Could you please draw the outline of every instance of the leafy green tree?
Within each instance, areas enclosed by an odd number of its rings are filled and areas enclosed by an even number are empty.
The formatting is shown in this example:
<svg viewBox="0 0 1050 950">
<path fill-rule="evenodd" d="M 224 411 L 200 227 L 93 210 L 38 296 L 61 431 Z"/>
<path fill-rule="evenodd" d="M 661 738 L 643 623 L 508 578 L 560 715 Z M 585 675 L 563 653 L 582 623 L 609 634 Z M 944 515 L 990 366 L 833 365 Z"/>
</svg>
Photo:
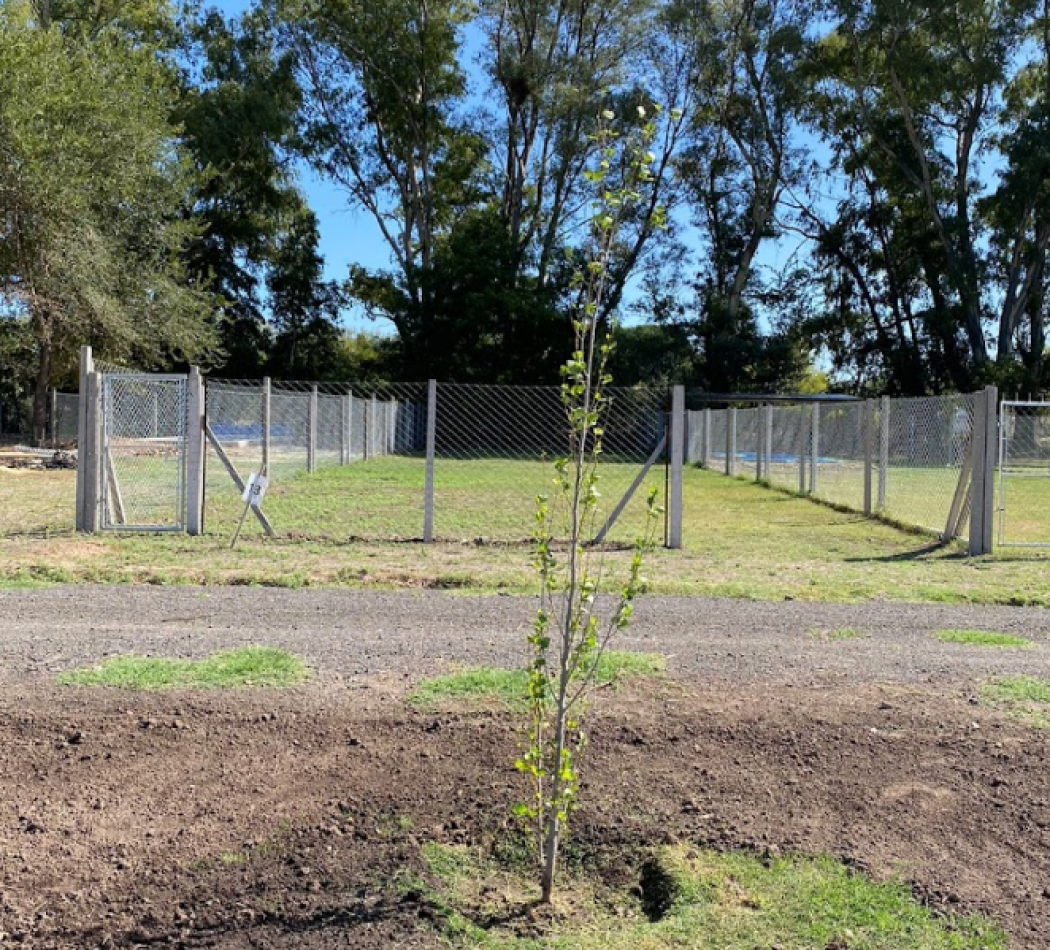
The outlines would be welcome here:
<svg viewBox="0 0 1050 950">
<path fill-rule="evenodd" d="M 176 93 L 170 71 L 148 44 L 108 24 L 91 34 L 64 25 L 24 0 L 15 0 L 0 7 L 0 257 L 0 294 L 6 306 L 5 318 L 28 324 L 36 353 L 32 429 L 37 441 L 44 437 L 50 380 L 57 364 L 72 360 L 72 352 L 80 342 L 93 342 L 112 358 L 127 357 L 147 366 L 195 356 L 208 346 L 206 297 L 187 282 L 179 257 L 194 228 L 179 214 L 191 177 L 169 120 Z"/>
<path fill-rule="evenodd" d="M 476 178 L 484 146 L 463 115 L 466 75 L 460 61 L 463 28 L 470 10 L 455 0 L 394 0 L 281 0 L 276 5 L 284 47 L 294 55 L 306 102 L 302 138 L 305 153 L 316 169 L 343 188 L 351 205 L 372 217 L 390 254 L 393 270 L 371 273 L 359 268 L 352 271 L 349 292 L 372 312 L 383 314 L 394 323 L 411 366 L 423 359 L 420 329 L 432 311 L 428 278 L 441 239 L 462 211 L 476 204 Z"/>
<path fill-rule="evenodd" d="M 201 228 L 187 250 L 187 266 L 217 297 L 216 313 L 221 346 L 220 371 L 231 376 L 306 374 L 319 379 L 327 348 L 336 349 L 341 335 L 337 323 L 342 302 L 340 288 L 324 279 L 317 222 L 298 186 L 294 162 L 303 100 L 291 54 L 279 52 L 272 20 L 258 8 L 237 21 L 228 21 L 214 11 L 186 23 L 185 52 L 196 68 L 186 74 L 177 113 L 186 147 L 200 173 L 189 205 Z"/>
<path fill-rule="evenodd" d="M 996 371 L 990 363 L 996 358 L 1008 373 L 1022 327 L 1033 329 L 1038 356 L 1029 348 L 1028 360 L 1042 363 L 1044 254 L 1050 233 L 1045 227 L 1045 201 L 1039 186 L 1048 149 L 1040 132 L 1046 84 L 1033 79 L 1044 71 L 1046 52 L 1045 12 L 1028 0 L 1007 4 L 970 0 L 948 3 L 833 0 L 824 6 L 833 27 L 821 43 L 813 72 L 816 94 L 814 115 L 833 150 L 832 170 L 844 177 L 848 191 L 836 219 L 822 220 L 811 199 L 798 202 L 823 265 L 828 305 L 821 320 L 829 337 L 839 336 L 843 363 L 850 362 L 850 349 L 873 362 L 894 390 L 907 392 L 944 387 L 970 388 Z M 998 187 L 982 162 L 989 156 L 1001 166 Z"/>
</svg>

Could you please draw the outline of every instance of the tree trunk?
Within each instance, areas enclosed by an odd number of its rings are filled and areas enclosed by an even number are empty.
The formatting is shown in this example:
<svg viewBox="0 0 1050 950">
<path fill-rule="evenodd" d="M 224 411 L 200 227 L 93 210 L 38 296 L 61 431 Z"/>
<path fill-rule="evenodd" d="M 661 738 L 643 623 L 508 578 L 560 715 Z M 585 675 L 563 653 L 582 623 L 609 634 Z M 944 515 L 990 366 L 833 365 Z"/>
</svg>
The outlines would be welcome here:
<svg viewBox="0 0 1050 950">
<path fill-rule="evenodd" d="M 40 351 L 33 396 L 31 444 L 35 446 L 42 446 L 46 443 L 48 421 L 52 355 L 52 346 L 48 335 L 44 334 L 40 340 Z"/>
</svg>

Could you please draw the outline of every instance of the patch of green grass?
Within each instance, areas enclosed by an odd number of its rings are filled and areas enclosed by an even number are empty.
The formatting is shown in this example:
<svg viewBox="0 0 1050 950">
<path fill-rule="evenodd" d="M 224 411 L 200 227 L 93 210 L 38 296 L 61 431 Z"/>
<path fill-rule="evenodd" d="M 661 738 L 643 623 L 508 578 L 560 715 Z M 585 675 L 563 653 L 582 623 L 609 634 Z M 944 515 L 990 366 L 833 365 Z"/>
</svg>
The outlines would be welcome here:
<svg viewBox="0 0 1050 950">
<path fill-rule="evenodd" d="M 258 686 L 283 687 L 295 685 L 307 679 L 308 671 L 301 658 L 282 650 L 255 646 L 215 653 L 206 659 L 198 661 L 132 656 L 110 658 L 93 667 L 72 671 L 59 676 L 59 682 L 66 685 L 113 686 L 132 689 L 197 688 L 201 689 Z"/>
<path fill-rule="evenodd" d="M 957 629 L 948 629 L 934 632 L 933 636 L 940 641 L 945 642 L 987 647 L 1010 648 L 1020 648 L 1033 646 L 1032 642 L 1019 636 L 989 631 Z"/>
<path fill-rule="evenodd" d="M 907 886 L 898 882 L 877 882 L 829 858 L 781 857 L 764 860 L 751 853 L 721 853 L 678 846 L 662 849 L 642 870 L 638 889 L 615 891 L 589 880 L 564 878 L 552 909 L 536 908 L 529 917 L 543 925 L 524 929 L 516 924 L 535 902 L 538 889 L 532 880 L 494 867 L 462 848 L 427 844 L 423 854 L 435 884 L 427 895 L 442 921 L 442 931 L 451 944 L 469 950 L 673 950 L 751 950 L 774 947 L 796 950 L 833 947 L 859 950 L 1006 950 L 1007 938 L 1001 929 L 981 916 L 937 916 L 917 901 Z"/>
<path fill-rule="evenodd" d="M 1011 716 L 1039 728 L 1050 728 L 1050 681 L 1028 676 L 1012 676 L 998 679 L 982 688 L 981 695 L 985 702 L 1003 709 Z"/>
<path fill-rule="evenodd" d="M 524 701 L 527 688 L 527 675 L 525 671 L 496 668 L 476 668 L 421 681 L 409 696 L 409 702 L 422 708 L 428 708 L 447 703 L 491 700 L 512 707 Z M 598 664 L 595 677 L 597 684 L 614 686 L 630 676 L 655 675 L 665 672 L 666 664 L 664 658 L 656 654 L 622 651 L 605 651 Z"/>
</svg>

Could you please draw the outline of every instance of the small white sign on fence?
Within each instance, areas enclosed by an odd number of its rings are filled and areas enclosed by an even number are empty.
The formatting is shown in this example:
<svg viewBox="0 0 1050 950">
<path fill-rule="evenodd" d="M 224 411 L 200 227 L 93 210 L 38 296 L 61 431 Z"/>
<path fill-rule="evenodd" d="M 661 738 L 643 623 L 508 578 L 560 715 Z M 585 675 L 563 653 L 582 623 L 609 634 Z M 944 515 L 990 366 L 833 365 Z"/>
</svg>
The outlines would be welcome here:
<svg viewBox="0 0 1050 950">
<path fill-rule="evenodd" d="M 266 475 L 253 472 L 249 476 L 241 499 L 252 507 L 257 508 L 261 506 L 269 481 Z"/>
</svg>

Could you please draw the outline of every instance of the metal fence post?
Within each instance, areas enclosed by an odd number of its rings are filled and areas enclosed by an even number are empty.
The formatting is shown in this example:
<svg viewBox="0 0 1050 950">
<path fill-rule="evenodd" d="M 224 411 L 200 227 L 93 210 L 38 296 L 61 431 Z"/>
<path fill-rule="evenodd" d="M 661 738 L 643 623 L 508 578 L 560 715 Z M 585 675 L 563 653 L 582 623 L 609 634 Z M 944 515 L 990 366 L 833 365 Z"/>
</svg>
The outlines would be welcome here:
<svg viewBox="0 0 1050 950">
<path fill-rule="evenodd" d="M 437 397 L 437 381 L 432 379 L 428 383 L 427 412 L 426 421 L 426 452 L 425 475 L 424 510 L 424 542 L 430 544 L 433 540 L 434 506 L 434 470 L 436 431 Z"/>
<path fill-rule="evenodd" d="M 865 516 L 871 516 L 873 509 L 873 479 L 874 455 L 875 401 L 868 399 L 864 401 L 862 420 L 862 431 L 864 466 L 863 505 Z"/>
<path fill-rule="evenodd" d="M 86 506 L 87 455 L 86 451 L 88 424 L 88 401 L 87 384 L 88 378 L 93 369 L 92 347 L 82 345 L 80 353 L 80 372 L 79 376 L 77 438 L 78 450 L 76 500 L 76 531 L 87 531 L 85 524 Z"/>
<path fill-rule="evenodd" d="M 308 410 L 308 472 L 312 474 L 316 471 L 318 403 L 318 385 L 312 385 L 309 397 Z"/>
<path fill-rule="evenodd" d="M 820 451 L 820 403 L 816 402 L 812 405 L 810 424 L 810 457 L 809 494 L 815 494 L 818 489 L 819 455 Z"/>
<path fill-rule="evenodd" d="M 885 510 L 887 503 L 887 486 L 890 444 L 890 424 L 891 400 L 887 395 L 880 399 L 880 450 L 878 480 L 878 510 Z"/>
<path fill-rule="evenodd" d="M 976 396 L 972 443 L 972 470 L 969 545 L 969 554 L 976 555 L 991 553 L 993 548 L 994 506 L 995 482 L 994 474 L 997 454 L 998 426 L 998 392 L 996 387 L 990 386 Z"/>
<path fill-rule="evenodd" d="M 668 549 L 680 549 L 682 545 L 683 517 L 683 469 L 685 422 L 685 386 L 675 385 L 672 390 L 671 436 L 670 457 L 671 471 L 668 515 L 669 519 L 668 536 Z"/>
<path fill-rule="evenodd" d="M 711 438 L 712 410 L 706 407 L 702 412 L 703 422 L 701 452 L 701 464 L 705 469 L 710 466 L 711 454 Z"/>
<path fill-rule="evenodd" d="M 205 387 L 198 367 L 191 365 L 187 379 L 187 427 L 185 435 L 185 461 L 186 467 L 185 490 L 185 523 L 187 533 L 191 535 L 203 534 L 205 490 Z"/>
<path fill-rule="evenodd" d="M 265 377 L 263 381 L 261 413 L 261 424 L 262 428 L 261 439 L 261 445 L 262 455 L 261 460 L 262 468 L 268 475 L 270 471 L 271 451 L 272 407 L 272 386 L 270 377 Z"/>
<path fill-rule="evenodd" d="M 734 406 L 728 409 L 727 424 L 726 475 L 731 476 L 735 474 L 736 466 L 737 424 L 737 410 Z"/>
</svg>

